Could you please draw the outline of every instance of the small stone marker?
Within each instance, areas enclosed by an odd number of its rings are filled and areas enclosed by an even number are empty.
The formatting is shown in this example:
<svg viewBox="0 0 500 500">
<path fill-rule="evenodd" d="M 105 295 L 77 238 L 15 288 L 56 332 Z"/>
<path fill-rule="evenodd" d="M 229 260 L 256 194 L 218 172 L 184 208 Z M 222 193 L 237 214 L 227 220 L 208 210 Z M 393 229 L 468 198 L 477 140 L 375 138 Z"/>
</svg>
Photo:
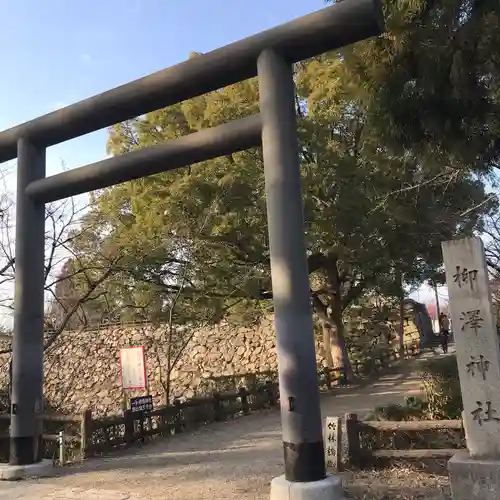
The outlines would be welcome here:
<svg viewBox="0 0 500 500">
<path fill-rule="evenodd" d="M 326 417 L 325 421 L 324 436 L 325 460 L 327 469 L 338 471 L 342 470 L 342 456 L 341 439 L 342 425 L 340 417 Z"/>
<path fill-rule="evenodd" d="M 464 409 L 463 415 L 469 453 L 471 457 L 500 457 L 500 346 L 493 315 L 489 282 L 482 241 L 478 238 L 467 238 L 443 243 L 443 254 L 450 301 L 450 308 Z"/>
</svg>

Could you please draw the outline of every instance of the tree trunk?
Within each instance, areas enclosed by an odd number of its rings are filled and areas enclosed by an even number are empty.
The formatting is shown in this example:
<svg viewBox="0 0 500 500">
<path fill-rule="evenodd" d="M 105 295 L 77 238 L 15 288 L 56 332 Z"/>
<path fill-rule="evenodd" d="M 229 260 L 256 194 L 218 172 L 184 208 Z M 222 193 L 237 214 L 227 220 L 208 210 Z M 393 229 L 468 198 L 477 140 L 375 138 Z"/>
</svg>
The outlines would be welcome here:
<svg viewBox="0 0 500 500">
<path fill-rule="evenodd" d="M 433 287 L 435 295 L 436 309 L 436 313 L 438 329 L 437 333 L 439 334 L 441 329 L 440 326 L 440 308 L 438 291 L 437 284 L 433 282 Z M 433 328 L 434 330 L 434 326 L 433 324 Z"/>
<path fill-rule="evenodd" d="M 345 342 L 345 330 L 341 312 L 337 315 L 329 314 L 319 314 L 323 335 L 323 343 L 325 354 L 325 359 L 326 363 L 329 368 L 344 368 L 346 376 L 349 377 L 352 375 L 352 369 Z"/>
<path fill-rule="evenodd" d="M 331 368 L 335 368 L 334 360 L 332 354 L 331 343 L 332 345 L 332 327 L 328 322 L 324 320 L 320 320 L 322 329 L 323 337 L 323 344 L 326 367 Z"/>
<path fill-rule="evenodd" d="M 345 327 L 343 322 L 342 313 L 337 314 L 332 314 L 332 321 L 335 326 L 331 344 L 332 356 L 335 363 L 335 359 L 339 363 L 338 367 L 343 367 L 346 377 L 348 378 L 352 376 L 352 368 L 345 342 Z"/>
<path fill-rule="evenodd" d="M 166 383 L 164 388 L 165 390 L 165 404 L 168 405 L 170 404 L 171 382 L 171 373 L 173 368 L 172 363 L 172 349 L 173 335 L 172 312 L 172 307 L 170 311 L 168 338 L 167 355 L 166 363 L 167 361 L 166 379 Z"/>
<path fill-rule="evenodd" d="M 399 318 L 399 350 L 400 358 L 404 358 L 404 300 L 403 296 L 400 297 Z"/>
<path fill-rule="evenodd" d="M 403 273 L 399 271 L 398 276 L 398 284 L 400 288 L 399 301 L 399 326 L 398 330 L 399 344 L 399 354 L 401 359 L 404 358 L 404 300 L 405 296 L 404 289 Z"/>
</svg>

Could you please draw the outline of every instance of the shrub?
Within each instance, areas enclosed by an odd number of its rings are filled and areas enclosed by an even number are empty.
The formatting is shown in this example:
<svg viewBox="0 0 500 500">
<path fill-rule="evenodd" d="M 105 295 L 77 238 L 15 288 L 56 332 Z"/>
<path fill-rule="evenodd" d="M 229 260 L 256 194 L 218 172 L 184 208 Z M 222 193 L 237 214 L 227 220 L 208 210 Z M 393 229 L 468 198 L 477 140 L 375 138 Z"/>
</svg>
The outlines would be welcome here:
<svg viewBox="0 0 500 500">
<path fill-rule="evenodd" d="M 460 419 L 463 407 L 459 379 L 457 363 L 455 356 L 446 356 L 427 360 L 421 364 L 419 371 L 423 382 L 424 397 L 427 403 L 426 416 L 430 419 L 440 420 L 453 419 Z"/>
<path fill-rule="evenodd" d="M 245 387 L 249 390 L 263 386 L 267 381 L 278 382 L 277 372 L 273 371 L 265 371 L 267 372 L 254 373 L 238 374 L 206 378 L 202 379 L 197 389 L 197 396 L 210 396 L 215 392 L 221 393 L 236 392 L 241 387 Z"/>
<path fill-rule="evenodd" d="M 404 405 L 394 404 L 382 407 L 378 407 L 364 420 L 389 420 L 393 421 L 414 420 L 444 420 L 461 418 L 462 402 L 456 359 L 454 356 L 447 356 L 432 359 L 422 362 L 419 369 L 423 384 L 424 400 L 416 397 L 407 397 Z M 362 446 L 371 449 L 448 448 L 465 448 L 465 439 L 462 430 L 442 429 L 438 431 L 431 430 L 423 431 L 392 432 L 371 430 L 362 433 Z"/>
<path fill-rule="evenodd" d="M 373 450 L 386 449 L 418 449 L 465 448 L 465 438 L 462 430 L 447 429 L 433 430 L 386 431 L 382 431 L 371 428 L 365 428 L 361 434 L 362 447 Z M 372 413 L 366 416 L 365 420 L 381 420 L 396 421 L 425 420 L 429 418 L 427 402 L 417 397 L 407 397 L 404 405 L 393 404 L 376 408 Z"/>
<path fill-rule="evenodd" d="M 423 418 L 426 408 L 426 404 L 422 399 L 415 397 L 405 397 L 405 405 L 395 404 L 391 404 L 384 406 L 376 407 L 373 412 L 367 415 L 363 420 L 394 421 L 399 421 L 418 420 Z"/>
</svg>

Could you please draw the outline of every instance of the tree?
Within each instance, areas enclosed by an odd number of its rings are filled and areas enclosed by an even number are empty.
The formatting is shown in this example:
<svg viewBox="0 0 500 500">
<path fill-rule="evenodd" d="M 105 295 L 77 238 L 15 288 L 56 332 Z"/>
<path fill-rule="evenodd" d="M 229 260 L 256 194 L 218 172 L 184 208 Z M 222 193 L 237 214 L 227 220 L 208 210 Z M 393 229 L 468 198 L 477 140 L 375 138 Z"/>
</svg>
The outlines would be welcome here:
<svg viewBox="0 0 500 500">
<path fill-rule="evenodd" d="M 338 54 L 330 54 L 337 77 L 351 82 L 348 92 L 351 98 L 363 104 L 367 112 L 367 124 L 387 146 L 399 153 L 413 151 L 439 167 L 451 165 L 484 173 L 499 167 L 500 139 L 500 86 L 500 4 L 495 0 L 408 0 L 397 2 L 387 0 L 383 2 L 387 34 L 341 49 L 342 63 L 338 64 Z"/>
<path fill-rule="evenodd" d="M 3 188 L 0 197 L 0 288 L 1 292 L 0 301 L 0 307 L 11 304 L 12 300 L 12 292 L 11 288 L 14 277 L 14 266 L 15 260 L 13 244 L 14 228 L 13 218 L 15 206 L 14 199 L 9 189 L 7 181 L 10 170 L 6 169 L 0 172 L 0 181 Z"/>
<path fill-rule="evenodd" d="M 490 277 L 490 288 L 492 296 L 493 306 L 497 324 L 497 328 L 500 333 L 500 215 L 497 213 L 493 213 L 486 221 L 483 240 L 485 247 L 486 260 Z"/>
<path fill-rule="evenodd" d="M 191 323 L 179 325 L 174 323 L 177 310 L 183 304 L 178 302 L 182 299 L 182 294 L 185 284 L 184 276 L 186 276 L 189 263 L 186 263 L 183 272 L 177 284 L 178 288 L 171 293 L 168 303 L 169 312 L 168 317 L 163 323 L 165 334 L 161 343 L 156 345 L 155 351 L 158 357 L 158 363 L 160 367 L 160 382 L 164 391 L 164 400 L 167 405 L 172 403 L 172 372 L 177 366 L 182 356 L 188 347 L 197 330 L 214 322 L 214 317 L 199 318 Z M 241 298 L 227 303 L 226 310 L 229 310 L 243 300 Z M 218 316 L 219 312 L 214 313 Z"/>
<path fill-rule="evenodd" d="M 396 155 L 375 137 L 367 126 L 367 109 L 348 95 L 350 82 L 330 77 L 335 65 L 330 54 L 299 65 L 296 76 L 298 89 L 297 107 L 300 127 L 304 204 L 312 300 L 315 312 L 323 328 L 330 364 L 349 364 L 345 343 L 343 315 L 347 308 L 367 290 L 393 288 L 399 274 L 404 273 L 406 282 L 422 279 L 422 273 L 440 264 L 440 242 L 460 234 L 470 234 L 480 226 L 482 214 L 492 208 L 481 183 L 466 172 L 448 167 L 441 174 L 414 153 Z M 149 285 L 157 294 L 178 289 L 178 266 L 189 260 L 190 270 L 183 294 L 197 311 L 201 297 L 205 308 L 222 310 L 228 296 L 245 298 L 243 305 L 271 297 L 262 158 L 259 150 L 252 150 L 205 162 L 200 165 L 123 184 L 97 193 L 93 203 L 92 216 L 106 221 L 101 232 L 130 258 L 123 269 L 135 284 Z M 121 154 L 254 113 L 258 110 L 258 88 L 256 80 L 249 80 L 113 127 L 110 132 L 109 152 Z"/>
<path fill-rule="evenodd" d="M 85 211 L 85 207 L 78 207 L 72 198 L 61 202 L 47 205 L 46 209 L 45 268 L 46 311 L 45 316 L 46 341 L 45 345 L 47 349 L 66 328 L 77 325 L 81 326 L 85 323 L 84 310 L 90 308 L 90 304 L 102 293 L 102 288 L 106 280 L 112 275 L 119 260 L 118 256 L 96 260 L 98 252 L 94 252 L 92 262 L 86 260 L 82 255 L 75 251 L 75 242 L 84 236 L 85 231 L 89 231 L 89 227 L 82 229 L 79 224 L 81 214 Z M 0 305 L 4 311 L 4 316 L 8 316 L 14 308 L 15 252 L 15 199 L 8 189 L 6 178 L 9 172 L 4 172 L 2 178 L 4 185 L 3 195 L 0 199 L 0 282 L 3 292 Z"/>
</svg>

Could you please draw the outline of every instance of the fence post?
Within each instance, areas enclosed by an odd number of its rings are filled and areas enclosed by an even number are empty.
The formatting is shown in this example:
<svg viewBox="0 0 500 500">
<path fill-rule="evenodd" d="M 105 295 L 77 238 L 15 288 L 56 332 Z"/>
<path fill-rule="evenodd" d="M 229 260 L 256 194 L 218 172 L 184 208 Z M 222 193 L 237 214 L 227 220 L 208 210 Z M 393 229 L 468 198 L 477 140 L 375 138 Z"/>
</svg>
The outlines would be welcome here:
<svg viewBox="0 0 500 500">
<path fill-rule="evenodd" d="M 145 412 L 143 411 L 138 411 L 140 412 L 136 412 L 138 417 L 139 417 L 139 426 L 140 438 L 140 442 L 143 443 L 145 442 L 145 425 L 147 417 L 145 416 Z"/>
<path fill-rule="evenodd" d="M 59 431 L 58 435 L 59 453 L 59 464 L 60 466 L 64 466 L 65 460 L 65 440 L 64 431 Z"/>
<path fill-rule="evenodd" d="M 165 435 L 165 424 L 166 424 L 165 420 L 165 416 L 162 412 L 158 417 L 158 423 L 160 430 L 160 435 L 163 436 Z M 168 409 L 168 405 L 167 403 L 167 407 Z"/>
<path fill-rule="evenodd" d="M 346 427 L 346 431 L 348 446 L 348 463 L 352 466 L 359 466 L 361 461 L 361 450 L 359 430 L 358 423 L 358 418 L 357 414 L 346 413 L 345 417 Z"/>
<path fill-rule="evenodd" d="M 348 381 L 347 372 L 344 366 L 341 366 L 339 372 L 340 376 L 339 381 L 340 382 L 339 385 L 344 385 L 344 386 L 348 384 Z"/>
<path fill-rule="evenodd" d="M 275 406 L 277 402 L 276 400 L 275 387 L 273 383 L 269 380 L 267 380 L 265 384 L 265 389 L 268 399 L 269 405 L 271 406 Z"/>
<path fill-rule="evenodd" d="M 123 411 L 125 423 L 125 430 L 124 439 L 126 444 L 131 445 L 134 441 L 134 416 L 131 410 L 128 409 Z"/>
<path fill-rule="evenodd" d="M 382 371 L 383 371 L 385 367 L 385 363 L 384 356 L 382 353 L 379 357 L 380 369 Z"/>
<path fill-rule="evenodd" d="M 324 370 L 325 379 L 327 388 L 327 390 L 331 390 L 332 388 L 332 381 L 330 371 L 328 367 L 325 367 Z"/>
<path fill-rule="evenodd" d="M 214 391 L 213 396 L 213 401 L 214 417 L 215 422 L 223 420 L 222 419 L 222 412 L 221 397 L 220 393 Z"/>
<path fill-rule="evenodd" d="M 92 412 L 89 408 L 82 414 L 81 427 L 81 460 L 90 457 L 92 452 Z"/>
<path fill-rule="evenodd" d="M 181 403 L 179 399 L 175 399 L 174 402 L 175 413 L 174 414 L 174 434 L 178 434 L 182 432 L 182 428 L 181 409 Z"/>
<path fill-rule="evenodd" d="M 240 387 L 239 390 L 239 394 L 241 402 L 242 411 L 244 415 L 248 415 L 249 414 L 248 393 L 247 389 L 244 387 Z"/>
</svg>

